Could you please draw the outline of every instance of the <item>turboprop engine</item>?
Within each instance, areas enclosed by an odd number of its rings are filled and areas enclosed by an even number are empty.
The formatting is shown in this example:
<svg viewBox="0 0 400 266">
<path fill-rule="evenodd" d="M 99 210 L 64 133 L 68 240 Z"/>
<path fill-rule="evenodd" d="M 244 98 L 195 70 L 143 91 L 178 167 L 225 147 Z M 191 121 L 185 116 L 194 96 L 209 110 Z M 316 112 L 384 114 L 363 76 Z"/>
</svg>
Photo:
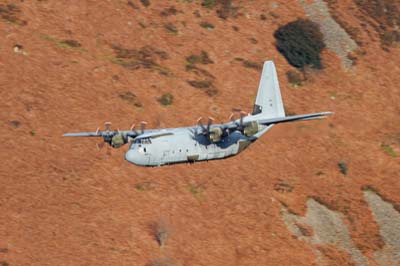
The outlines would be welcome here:
<svg viewBox="0 0 400 266">
<path fill-rule="evenodd" d="M 103 137 L 103 142 L 98 144 L 97 143 L 97 148 L 100 149 L 104 146 L 105 143 L 108 143 L 111 147 L 115 148 L 119 148 L 130 141 L 130 138 L 125 134 L 124 134 L 117 129 L 118 130 L 111 130 L 111 122 L 106 122 L 105 125 L 105 129 L 106 130 L 102 131 L 98 127 L 95 134 L 99 136 Z M 140 122 L 141 126 L 140 132 L 135 130 L 135 126 L 134 123 L 131 127 L 130 131 L 132 131 L 138 134 L 143 134 L 145 128 L 146 122 L 142 121 L 141 124 Z"/>
<path fill-rule="evenodd" d="M 259 123 L 258 125 L 257 121 L 252 121 L 245 125 L 243 132 L 243 134 L 249 137 L 255 135 L 259 130 Z"/>
<path fill-rule="evenodd" d="M 117 133 L 112 137 L 110 145 L 114 148 L 119 148 L 128 142 L 127 137 L 120 133 Z"/>
<path fill-rule="evenodd" d="M 209 137 L 211 142 L 218 142 L 220 141 L 223 134 L 223 130 L 219 127 L 214 127 L 209 130 Z"/>
</svg>

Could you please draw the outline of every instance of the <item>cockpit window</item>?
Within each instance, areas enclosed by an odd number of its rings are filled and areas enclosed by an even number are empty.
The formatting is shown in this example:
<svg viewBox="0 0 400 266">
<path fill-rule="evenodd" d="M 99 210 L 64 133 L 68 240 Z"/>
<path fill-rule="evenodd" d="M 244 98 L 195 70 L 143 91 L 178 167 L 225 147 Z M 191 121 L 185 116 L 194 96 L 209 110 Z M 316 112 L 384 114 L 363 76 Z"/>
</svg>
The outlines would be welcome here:
<svg viewBox="0 0 400 266">
<path fill-rule="evenodd" d="M 145 138 L 141 139 L 137 139 L 133 142 L 135 143 L 140 144 L 150 144 L 152 143 L 150 138 Z"/>
</svg>

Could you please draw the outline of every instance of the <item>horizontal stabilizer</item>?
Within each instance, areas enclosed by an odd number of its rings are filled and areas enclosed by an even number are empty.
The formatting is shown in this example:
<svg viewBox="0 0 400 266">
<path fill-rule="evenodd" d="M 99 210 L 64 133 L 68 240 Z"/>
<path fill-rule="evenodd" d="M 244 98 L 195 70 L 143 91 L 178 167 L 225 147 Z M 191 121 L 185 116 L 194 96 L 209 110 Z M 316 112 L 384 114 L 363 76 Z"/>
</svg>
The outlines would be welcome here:
<svg viewBox="0 0 400 266">
<path fill-rule="evenodd" d="M 322 119 L 329 115 L 333 114 L 333 112 L 318 112 L 320 113 L 316 113 L 301 115 L 289 116 L 280 118 L 266 119 L 262 119 L 258 120 L 258 123 L 264 125 L 276 124 L 280 123 L 298 121 L 313 120 L 318 119 Z"/>
</svg>

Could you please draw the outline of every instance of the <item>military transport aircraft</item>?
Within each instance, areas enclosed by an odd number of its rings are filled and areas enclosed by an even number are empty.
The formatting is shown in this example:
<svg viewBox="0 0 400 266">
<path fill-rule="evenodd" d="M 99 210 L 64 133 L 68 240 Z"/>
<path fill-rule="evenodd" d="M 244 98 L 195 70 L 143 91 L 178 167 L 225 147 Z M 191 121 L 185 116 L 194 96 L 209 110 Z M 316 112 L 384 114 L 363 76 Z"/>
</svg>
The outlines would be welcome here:
<svg viewBox="0 0 400 266">
<path fill-rule="evenodd" d="M 142 166 L 159 166 L 180 163 L 190 163 L 201 161 L 226 158 L 240 153 L 278 123 L 319 119 L 331 114 L 331 112 L 323 112 L 290 116 L 285 116 L 276 70 L 273 61 L 266 61 L 264 64 L 256 100 L 251 114 L 240 113 L 240 118 L 234 119 L 232 114 L 228 123 L 214 124 L 210 116 L 205 126 L 201 117 L 197 121 L 197 125 L 187 127 L 145 130 L 145 122 L 141 122 L 141 129 L 136 131 L 134 125 L 127 131 L 110 130 L 111 123 L 105 123 L 106 130 L 102 131 L 75 133 L 68 133 L 63 135 L 69 137 L 102 137 L 104 141 L 114 148 L 118 148 L 125 144 L 129 143 L 129 149 L 125 155 L 125 159 L 131 163 Z"/>
</svg>

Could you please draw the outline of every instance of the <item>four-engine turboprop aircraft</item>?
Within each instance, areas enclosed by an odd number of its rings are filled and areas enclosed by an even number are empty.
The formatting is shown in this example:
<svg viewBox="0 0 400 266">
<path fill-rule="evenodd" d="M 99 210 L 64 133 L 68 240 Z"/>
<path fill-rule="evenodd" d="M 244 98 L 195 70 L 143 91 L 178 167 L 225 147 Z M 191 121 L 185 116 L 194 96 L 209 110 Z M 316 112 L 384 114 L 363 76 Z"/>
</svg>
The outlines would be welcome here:
<svg viewBox="0 0 400 266">
<path fill-rule="evenodd" d="M 110 124 L 106 122 L 106 130 L 93 132 L 71 133 L 63 134 L 68 137 L 102 137 L 104 141 L 114 148 L 118 148 L 125 144 L 130 143 L 129 149 L 125 155 L 125 159 L 131 163 L 142 166 L 159 166 L 177 163 L 192 162 L 226 158 L 240 153 L 269 130 L 276 124 L 288 122 L 320 119 L 333 113 L 324 112 L 290 116 L 285 116 L 276 70 L 273 61 L 265 61 L 255 103 L 252 114 L 246 115 L 241 111 L 240 118 L 235 120 L 231 114 L 231 121 L 223 124 L 213 124 L 213 119 L 209 117 L 207 125 L 203 125 L 201 117 L 198 121 L 197 125 L 188 127 L 145 130 L 143 121 L 141 125 L 141 130 L 135 130 L 134 126 L 128 131 L 110 130 Z"/>
</svg>

